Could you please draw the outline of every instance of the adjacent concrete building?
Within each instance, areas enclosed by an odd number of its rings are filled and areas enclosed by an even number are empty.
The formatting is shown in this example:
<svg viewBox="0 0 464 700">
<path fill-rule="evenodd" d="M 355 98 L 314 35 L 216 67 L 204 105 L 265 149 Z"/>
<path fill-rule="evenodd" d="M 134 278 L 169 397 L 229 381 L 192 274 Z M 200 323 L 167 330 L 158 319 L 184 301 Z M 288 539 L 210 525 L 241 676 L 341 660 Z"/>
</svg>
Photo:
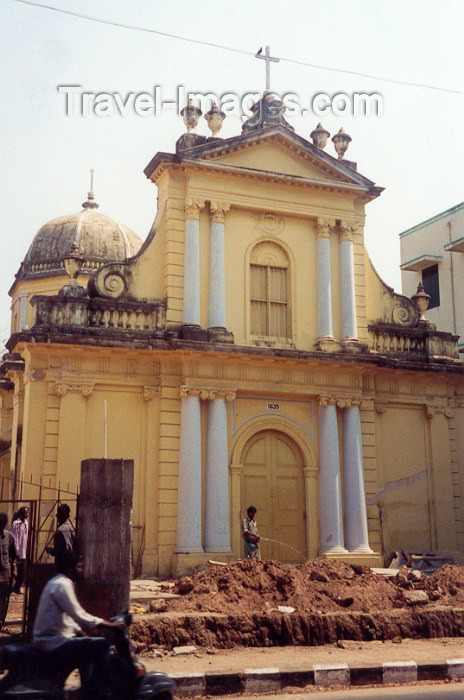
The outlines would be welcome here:
<svg viewBox="0 0 464 700">
<path fill-rule="evenodd" d="M 464 202 L 463 202 L 400 233 L 402 284 L 403 293 L 408 296 L 413 294 L 419 282 L 423 283 L 425 289 L 431 296 L 427 317 L 442 330 L 446 330 L 460 336 L 459 343 L 460 352 L 464 352 Z"/>
</svg>

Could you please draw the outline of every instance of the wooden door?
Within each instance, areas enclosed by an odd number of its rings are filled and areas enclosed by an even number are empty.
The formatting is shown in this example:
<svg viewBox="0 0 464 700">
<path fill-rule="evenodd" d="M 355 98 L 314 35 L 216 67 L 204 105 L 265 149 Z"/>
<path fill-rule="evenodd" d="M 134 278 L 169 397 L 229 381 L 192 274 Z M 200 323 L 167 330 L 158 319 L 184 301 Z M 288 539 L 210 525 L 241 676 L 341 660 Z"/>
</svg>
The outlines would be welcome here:
<svg viewBox="0 0 464 700">
<path fill-rule="evenodd" d="M 306 542 L 304 481 L 302 456 L 296 444 L 284 434 L 276 431 L 268 430 L 254 435 L 244 449 L 241 494 L 242 513 L 244 518 L 247 506 L 254 505 L 257 509 L 256 518 L 261 536 L 278 542 L 261 542 L 261 555 L 263 559 L 274 559 L 287 562 L 303 561 L 305 557 Z"/>
</svg>

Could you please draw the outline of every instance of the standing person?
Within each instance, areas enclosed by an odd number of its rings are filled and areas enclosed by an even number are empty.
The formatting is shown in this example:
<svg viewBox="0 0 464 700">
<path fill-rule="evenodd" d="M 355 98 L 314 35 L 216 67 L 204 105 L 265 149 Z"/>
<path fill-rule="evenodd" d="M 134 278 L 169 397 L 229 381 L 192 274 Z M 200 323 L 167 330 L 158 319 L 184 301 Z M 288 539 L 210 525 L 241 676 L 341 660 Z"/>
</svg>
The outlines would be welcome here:
<svg viewBox="0 0 464 700">
<path fill-rule="evenodd" d="M 67 556 L 74 551 L 75 543 L 75 529 L 70 520 L 70 508 L 68 504 L 62 502 L 57 509 L 57 522 L 58 526 L 54 536 L 53 546 L 46 547 L 46 552 L 55 557 L 55 564 L 59 572 L 63 570 L 63 565 Z"/>
<path fill-rule="evenodd" d="M 50 662 L 58 669 L 66 669 L 70 672 L 78 667 L 81 679 L 82 695 L 85 700 L 95 700 L 108 696 L 105 694 L 110 668 L 110 642 L 103 637 L 85 635 L 82 628 L 90 633 L 94 633 L 105 628 L 121 628 L 121 623 L 107 621 L 86 612 L 78 602 L 75 591 L 75 580 L 82 576 L 83 566 L 81 558 L 74 552 L 70 552 L 61 564 L 61 571 L 48 581 L 41 595 L 33 628 L 33 645 L 48 654 Z"/>
<path fill-rule="evenodd" d="M 24 581 L 26 564 L 29 526 L 28 521 L 29 511 L 27 507 L 23 506 L 18 511 L 17 519 L 14 520 L 11 527 L 11 532 L 13 536 L 17 555 L 16 566 L 17 570 L 15 582 L 13 589 L 14 593 L 21 593 L 21 587 Z"/>
<path fill-rule="evenodd" d="M 247 509 L 247 517 L 242 520 L 242 534 L 244 541 L 244 557 L 259 560 L 261 559 L 259 541 L 260 543 L 260 537 L 258 533 L 258 526 L 255 517 L 257 510 L 255 506 L 249 506 Z"/>
<path fill-rule="evenodd" d="M 13 535 L 5 529 L 9 518 L 6 513 L 0 513 L 0 598 L 8 597 L 10 590 L 12 569 L 16 555 L 16 549 Z"/>
</svg>

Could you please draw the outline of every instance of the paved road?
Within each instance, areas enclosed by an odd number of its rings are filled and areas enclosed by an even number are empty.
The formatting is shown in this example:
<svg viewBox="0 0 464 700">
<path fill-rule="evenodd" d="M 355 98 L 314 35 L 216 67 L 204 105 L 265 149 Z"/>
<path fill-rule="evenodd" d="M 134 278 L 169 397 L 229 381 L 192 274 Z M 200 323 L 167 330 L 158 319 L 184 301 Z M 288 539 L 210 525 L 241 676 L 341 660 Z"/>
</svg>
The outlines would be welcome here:
<svg viewBox="0 0 464 700">
<path fill-rule="evenodd" d="M 457 682 L 448 684 L 447 683 L 424 686 L 377 688 L 360 689 L 354 688 L 345 691 L 327 692 L 304 694 L 293 694 L 289 695 L 283 694 L 264 696 L 247 696 L 243 695 L 239 696 L 240 700 L 257 700 L 257 698 L 269 698 L 281 700 L 315 700 L 319 698 L 323 700 L 367 700 L 371 698 L 382 700 L 423 700 L 464 700 L 464 683 Z"/>
</svg>

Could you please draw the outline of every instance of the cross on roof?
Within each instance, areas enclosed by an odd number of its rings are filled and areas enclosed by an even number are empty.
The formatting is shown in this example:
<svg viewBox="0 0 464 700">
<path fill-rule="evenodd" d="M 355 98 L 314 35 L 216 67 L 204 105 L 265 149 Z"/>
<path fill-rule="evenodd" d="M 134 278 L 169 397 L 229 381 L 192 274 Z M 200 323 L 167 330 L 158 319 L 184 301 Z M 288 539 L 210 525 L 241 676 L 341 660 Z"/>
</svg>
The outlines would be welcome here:
<svg viewBox="0 0 464 700">
<path fill-rule="evenodd" d="M 263 55 L 263 51 L 262 46 L 259 50 L 255 55 L 256 58 L 266 61 L 266 92 L 270 92 L 270 62 L 278 62 L 281 60 L 270 55 L 270 47 L 266 45 L 265 49 L 265 53 Z"/>
</svg>

